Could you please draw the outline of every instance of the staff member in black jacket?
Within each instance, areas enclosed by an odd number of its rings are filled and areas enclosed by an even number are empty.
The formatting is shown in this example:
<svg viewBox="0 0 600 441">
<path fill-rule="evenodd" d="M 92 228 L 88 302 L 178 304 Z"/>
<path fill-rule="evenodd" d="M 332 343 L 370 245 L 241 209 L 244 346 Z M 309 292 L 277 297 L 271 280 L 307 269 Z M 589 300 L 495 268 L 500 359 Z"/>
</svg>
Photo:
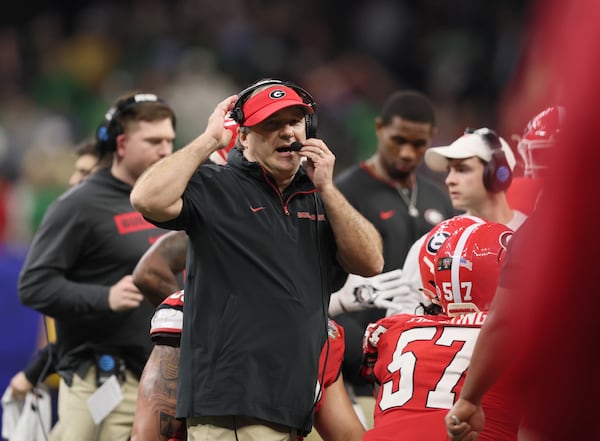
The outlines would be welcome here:
<svg viewBox="0 0 600 441">
<path fill-rule="evenodd" d="M 108 112 L 97 133 L 97 140 L 102 151 L 113 154 L 112 166 L 98 171 L 85 181 L 66 192 L 49 208 L 33 241 L 20 276 L 18 292 L 23 303 L 55 319 L 57 336 L 55 366 L 61 377 L 58 401 L 59 433 L 53 432 L 50 438 L 64 441 L 99 440 L 129 440 L 134 415 L 138 380 L 152 347 L 147 335 L 153 309 L 133 283 L 131 273 L 137 262 L 152 242 L 165 232 L 146 222 L 130 205 L 129 196 L 133 185 L 144 170 L 160 159 L 171 154 L 175 135 L 175 116 L 173 110 L 155 95 L 138 93 L 121 97 Z M 86 401 L 107 381 L 97 398 L 108 414 L 103 413 L 101 408 Z"/>
<path fill-rule="evenodd" d="M 334 185 L 332 180 L 335 157 L 323 141 L 314 137 L 315 103 L 305 90 L 293 84 L 276 80 L 264 80 L 219 103 L 210 117 L 205 131 L 187 146 L 151 167 L 137 182 L 131 195 L 132 205 L 159 226 L 186 230 L 189 238 L 184 319 L 178 388 L 177 416 L 187 419 L 188 439 L 245 439 L 248 431 L 256 440 L 289 440 L 310 431 L 318 374 L 318 358 L 326 336 L 327 308 L 337 268 L 369 277 L 379 273 L 383 265 L 380 236 L 372 225 L 351 207 Z M 230 114 L 241 125 L 236 148 L 229 153 L 226 165 L 200 165 L 214 151 L 227 145 L 232 134 L 224 128 L 224 119 Z"/>
</svg>

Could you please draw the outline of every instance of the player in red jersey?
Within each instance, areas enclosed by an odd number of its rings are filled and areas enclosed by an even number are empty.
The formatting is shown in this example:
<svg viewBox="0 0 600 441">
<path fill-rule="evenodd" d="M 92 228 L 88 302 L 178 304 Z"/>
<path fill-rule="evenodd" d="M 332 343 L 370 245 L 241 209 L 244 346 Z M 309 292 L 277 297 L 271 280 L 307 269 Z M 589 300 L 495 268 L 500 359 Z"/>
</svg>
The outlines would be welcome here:
<svg viewBox="0 0 600 441">
<path fill-rule="evenodd" d="M 186 439 L 185 421 L 175 419 L 175 410 L 179 352 L 179 343 L 183 321 L 184 291 L 178 291 L 165 299 L 158 307 L 152 319 L 150 336 L 155 343 L 155 347 L 144 370 L 140 383 L 135 418 L 131 441 L 182 441 Z M 325 441 L 359 441 L 362 437 L 364 430 L 353 409 L 345 390 L 340 370 L 344 352 L 344 339 L 343 328 L 330 318 L 328 322 L 328 339 L 321 353 L 319 363 L 319 381 L 315 393 L 316 398 L 314 426 Z M 321 382 L 324 386 L 322 395 L 320 386 Z"/>
<path fill-rule="evenodd" d="M 469 364 L 471 354 L 481 326 L 484 322 L 495 291 L 500 268 L 512 230 L 503 225 L 494 223 L 473 223 L 452 233 L 442 244 L 434 259 L 435 299 L 445 314 L 417 316 L 409 314 L 401 314 L 385 318 L 369 325 L 366 331 L 363 344 L 364 356 L 362 375 L 376 385 L 377 394 L 373 429 L 366 432 L 364 441 L 409 439 L 413 441 L 448 439 L 444 425 L 444 417 L 458 396 Z M 519 420 L 518 408 L 504 405 L 510 398 L 507 394 L 510 389 L 499 383 L 497 388 L 489 393 L 483 405 L 489 424 L 480 439 L 495 440 L 516 440 Z"/>
</svg>

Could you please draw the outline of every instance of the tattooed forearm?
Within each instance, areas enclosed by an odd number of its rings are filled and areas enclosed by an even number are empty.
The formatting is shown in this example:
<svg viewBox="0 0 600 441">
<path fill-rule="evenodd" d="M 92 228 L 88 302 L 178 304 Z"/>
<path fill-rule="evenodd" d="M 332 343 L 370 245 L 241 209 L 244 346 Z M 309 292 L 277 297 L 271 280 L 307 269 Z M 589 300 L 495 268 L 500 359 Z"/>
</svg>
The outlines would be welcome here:
<svg viewBox="0 0 600 441">
<path fill-rule="evenodd" d="M 179 348 L 163 345 L 156 345 L 153 350 L 144 369 L 139 385 L 134 430 L 133 438 L 146 441 L 166 441 L 171 438 L 177 438 L 186 439 L 180 435 L 185 432 L 185 422 L 175 419 L 176 393 L 179 358 Z"/>
</svg>

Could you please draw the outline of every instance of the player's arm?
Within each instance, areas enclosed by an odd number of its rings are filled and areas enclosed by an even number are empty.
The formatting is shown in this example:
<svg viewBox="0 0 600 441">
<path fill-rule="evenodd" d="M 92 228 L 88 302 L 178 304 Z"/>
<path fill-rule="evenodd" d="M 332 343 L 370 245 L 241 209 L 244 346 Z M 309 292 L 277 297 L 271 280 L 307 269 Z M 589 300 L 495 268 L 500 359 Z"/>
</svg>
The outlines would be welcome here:
<svg viewBox="0 0 600 441">
<path fill-rule="evenodd" d="M 174 231 L 161 236 L 145 253 L 139 261 L 133 272 L 133 281 L 143 294 L 154 306 L 158 306 L 167 296 L 181 288 L 177 276 L 185 269 L 188 240 L 186 233 L 183 231 Z"/>
<path fill-rule="evenodd" d="M 377 346 L 379 339 L 387 330 L 385 326 L 379 322 L 378 322 L 368 324 L 363 337 L 362 346 L 363 351 L 361 367 L 360 368 L 360 374 L 367 382 L 371 383 L 374 397 L 377 398 L 379 392 L 380 384 L 375 372 L 375 366 L 377 362 L 379 354 L 378 346 Z"/>
<path fill-rule="evenodd" d="M 353 408 L 350 400 L 345 389 L 342 375 L 340 375 L 335 382 L 328 386 L 323 396 L 321 406 L 314 418 L 314 424 L 315 428 L 324 441 L 360 441 L 365 431 Z"/>
<path fill-rule="evenodd" d="M 139 384 L 135 415 L 131 437 L 131 441 L 167 441 L 173 439 L 185 439 L 185 422 L 175 419 L 176 399 L 176 391 L 179 361 L 179 347 L 157 344 L 154 348 L 143 371 Z"/>
</svg>

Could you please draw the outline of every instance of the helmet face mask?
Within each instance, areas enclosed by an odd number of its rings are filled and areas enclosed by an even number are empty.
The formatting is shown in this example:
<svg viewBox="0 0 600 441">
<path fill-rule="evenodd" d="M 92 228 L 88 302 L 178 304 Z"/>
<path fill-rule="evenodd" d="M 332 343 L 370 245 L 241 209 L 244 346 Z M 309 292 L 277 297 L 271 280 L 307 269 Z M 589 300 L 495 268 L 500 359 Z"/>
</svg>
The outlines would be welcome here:
<svg viewBox="0 0 600 441">
<path fill-rule="evenodd" d="M 531 140 L 521 139 L 518 144 L 518 150 L 525 163 L 524 175 L 527 177 L 536 178 L 541 177 L 548 166 L 554 145 L 556 141 L 540 140 Z"/>
<path fill-rule="evenodd" d="M 434 259 L 434 279 L 438 300 L 444 312 L 450 316 L 489 310 L 492 301 L 495 293 L 501 266 L 503 262 L 507 245 L 513 233 L 511 229 L 504 225 L 495 223 L 484 223 L 482 224 L 473 224 L 455 232 L 441 246 Z"/>
<path fill-rule="evenodd" d="M 537 178 L 541 177 L 550 163 L 552 154 L 560 136 L 561 130 L 564 125 L 565 111 L 564 107 L 560 106 L 553 106 L 547 108 L 535 116 L 528 124 L 518 144 L 517 148 L 525 163 L 524 175 L 528 177 Z"/>
</svg>

